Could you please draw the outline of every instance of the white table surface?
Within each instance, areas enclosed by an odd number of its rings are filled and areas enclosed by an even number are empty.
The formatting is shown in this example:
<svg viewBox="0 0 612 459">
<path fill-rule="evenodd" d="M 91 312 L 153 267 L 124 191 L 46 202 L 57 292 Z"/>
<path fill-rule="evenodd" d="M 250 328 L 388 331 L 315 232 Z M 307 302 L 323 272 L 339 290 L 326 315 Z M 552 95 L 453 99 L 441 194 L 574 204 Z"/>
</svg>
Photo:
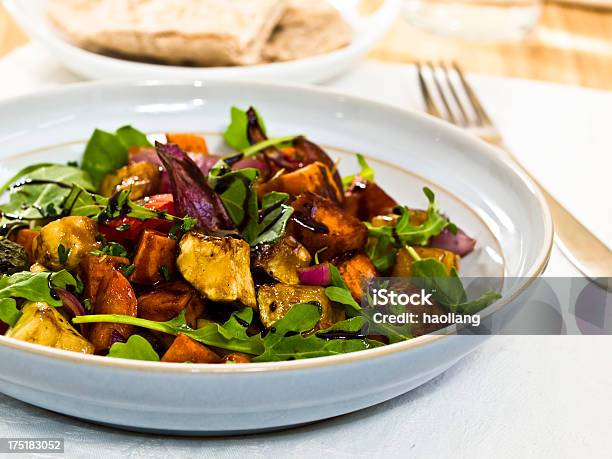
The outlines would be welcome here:
<svg viewBox="0 0 612 459">
<path fill-rule="evenodd" d="M 285 457 L 295 456 L 362 457 L 609 457 L 612 446 L 612 362 L 609 351 L 612 340 L 607 337 L 504 337 L 494 337 L 449 371 L 412 392 L 375 407 L 346 416 L 279 433 L 229 438 L 176 438 L 129 433 L 101 427 L 42 410 L 0 395 L 0 437 L 65 437 L 67 457 L 232 457 L 236 456 Z M 505 137 L 507 143 L 536 177 L 606 243 L 612 246 L 612 206 L 609 179 L 612 163 L 610 124 L 612 117 L 612 93 L 529 81 L 470 76 L 471 82 Z M 329 83 L 330 87 L 410 108 L 422 109 L 413 67 L 366 62 L 351 73 Z M 0 98 L 77 80 L 44 51 L 30 44 L 0 61 Z M 579 275 L 555 247 L 546 275 L 566 277 Z"/>
</svg>

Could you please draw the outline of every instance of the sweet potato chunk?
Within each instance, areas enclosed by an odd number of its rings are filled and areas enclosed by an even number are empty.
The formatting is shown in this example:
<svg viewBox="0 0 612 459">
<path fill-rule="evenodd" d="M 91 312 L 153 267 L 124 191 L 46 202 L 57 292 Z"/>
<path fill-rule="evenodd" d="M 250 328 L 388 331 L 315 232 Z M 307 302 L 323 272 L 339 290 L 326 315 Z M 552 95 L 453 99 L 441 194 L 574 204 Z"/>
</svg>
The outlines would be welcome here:
<svg viewBox="0 0 612 459">
<path fill-rule="evenodd" d="M 33 240 L 38 236 L 39 232 L 28 228 L 22 228 L 17 231 L 10 239 L 24 248 L 27 254 L 31 263 L 34 259 L 33 254 Z"/>
<path fill-rule="evenodd" d="M 221 361 L 219 356 L 203 344 L 202 344 L 183 334 L 179 334 L 161 359 L 162 362 L 186 363 L 186 362 L 195 363 L 220 363 Z"/>
<path fill-rule="evenodd" d="M 199 134 L 185 133 L 167 133 L 166 138 L 168 143 L 172 143 L 177 145 L 185 152 L 195 153 L 208 154 L 209 152 L 205 138 Z"/>
<path fill-rule="evenodd" d="M 354 299 L 358 302 L 362 300 L 364 293 L 364 288 L 367 287 L 367 283 L 377 276 L 377 272 L 375 267 L 368 256 L 364 254 L 359 254 L 347 260 L 346 260 L 339 264 L 338 269 L 344 281 L 347 285 Z"/>
<path fill-rule="evenodd" d="M 242 353 L 237 352 L 233 352 L 224 356 L 222 360 L 225 363 L 242 364 L 247 363 L 251 363 L 251 359 L 249 355 Z"/>
<path fill-rule="evenodd" d="M 367 241 L 368 235 L 367 229 L 363 223 L 354 217 L 348 215 L 339 207 L 331 201 L 312 194 L 308 192 L 296 200 L 292 205 L 295 210 L 290 230 L 295 237 L 312 253 L 326 247 L 327 249 L 321 253 L 320 258 L 326 260 L 348 251 L 361 249 Z"/>
<path fill-rule="evenodd" d="M 320 162 L 315 162 L 293 172 L 282 174 L 259 186 L 258 193 L 261 196 L 273 191 L 288 193 L 293 196 L 297 196 L 306 192 L 310 192 L 338 203 L 342 202 L 342 194 L 335 181 L 333 175 L 327 166 Z"/>
<path fill-rule="evenodd" d="M 346 192 L 344 196 L 345 200 L 344 207 L 348 213 L 362 221 L 367 221 L 376 216 L 390 213 L 397 204 L 395 200 L 388 195 L 380 186 L 373 182 L 364 180 L 360 177 L 357 177 Z"/>
<path fill-rule="evenodd" d="M 158 193 L 161 181 L 161 174 L 158 166 L 149 162 L 143 161 L 129 164 L 111 173 L 105 175 L 100 185 L 100 193 L 104 196 L 110 196 L 122 190 L 131 190 L 129 197 L 132 200 L 137 200 L 146 196 Z"/>
<path fill-rule="evenodd" d="M 139 242 L 134 259 L 134 263 L 135 269 L 130 278 L 131 281 L 139 284 L 152 285 L 161 281 L 167 280 L 165 277 L 166 273 L 170 278 L 176 273 L 176 241 L 157 231 L 146 229 L 143 233 Z"/>
<path fill-rule="evenodd" d="M 196 328 L 198 316 L 199 318 L 204 310 L 204 305 L 197 292 L 186 282 L 178 281 L 164 284 L 163 284 L 151 291 L 142 295 L 138 299 L 138 316 L 145 319 L 162 322 L 167 321 L 177 316 L 181 311 L 186 310 L 186 322 L 191 328 Z"/>
<path fill-rule="evenodd" d="M 261 322 L 266 328 L 270 328 L 273 324 L 285 316 L 286 314 L 295 304 L 309 302 L 318 302 L 321 306 L 321 318 L 318 324 L 318 328 L 327 328 L 333 324 L 336 317 L 331 304 L 325 293 L 325 289 L 321 287 L 278 284 L 273 285 L 265 285 L 259 288 L 258 295 L 258 300 Z"/>
<path fill-rule="evenodd" d="M 414 247 L 415 250 L 421 258 L 434 258 L 443 264 L 449 273 L 452 267 L 459 269 L 459 262 L 460 258 L 452 252 L 443 249 L 423 247 Z M 412 269 L 413 259 L 406 249 L 403 248 L 398 251 L 394 268 L 392 273 L 393 277 L 412 277 Z"/>
<path fill-rule="evenodd" d="M 106 276 L 101 284 L 94 309 L 94 314 L 114 314 L 127 315 L 137 317 L 137 299 L 135 293 L 127 279 L 118 271 L 113 270 L 108 276 Z M 96 353 L 106 352 L 110 348 L 113 331 L 126 339 L 133 333 L 134 327 L 130 325 L 107 323 L 94 323 L 91 327 L 89 333 L 89 340 L 94 346 Z"/>
<path fill-rule="evenodd" d="M 118 269 L 123 265 L 129 264 L 128 258 L 108 255 L 96 256 L 88 253 L 81 261 L 78 270 L 79 275 L 84 284 L 84 296 L 90 300 L 92 305 L 96 305 L 97 295 L 102 281 L 107 277 L 111 275 L 112 271 Z"/>
<path fill-rule="evenodd" d="M 265 249 L 257 253 L 254 260 L 254 264 L 282 283 L 289 284 L 299 284 L 299 279 L 297 273 L 298 268 L 309 267 L 311 260 L 311 256 L 305 247 L 290 236 L 286 236 L 280 241 L 272 247 Z"/>
<path fill-rule="evenodd" d="M 231 302 L 238 301 L 245 305 L 257 309 L 254 284 L 250 270 L 250 248 L 248 243 L 242 240 L 230 237 L 216 237 L 194 232 L 189 232 L 180 241 L 180 253 L 177 260 L 178 269 L 185 279 L 204 297 L 216 302 Z"/>
</svg>

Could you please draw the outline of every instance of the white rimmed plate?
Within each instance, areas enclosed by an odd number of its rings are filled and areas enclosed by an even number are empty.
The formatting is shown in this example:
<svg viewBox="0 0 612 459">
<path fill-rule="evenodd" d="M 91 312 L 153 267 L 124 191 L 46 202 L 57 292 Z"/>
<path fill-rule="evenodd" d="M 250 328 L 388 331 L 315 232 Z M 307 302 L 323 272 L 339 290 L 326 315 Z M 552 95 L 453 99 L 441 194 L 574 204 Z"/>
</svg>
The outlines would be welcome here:
<svg viewBox="0 0 612 459">
<path fill-rule="evenodd" d="M 30 37 L 51 51 L 67 68 L 88 79 L 132 78 L 137 79 L 210 79 L 283 80 L 299 83 L 318 83 L 342 73 L 362 58 L 382 38 L 393 22 L 400 10 L 401 0 L 384 0 L 376 12 L 369 16 L 363 17 L 358 14 L 358 0 L 337 0 L 333 1 L 353 29 L 353 39 L 350 45 L 342 49 L 318 56 L 287 62 L 237 67 L 185 67 L 145 63 L 110 57 L 84 50 L 70 43 L 47 19 L 45 11 L 47 0 L 4 0 L 4 4 L 14 18 Z"/>
<path fill-rule="evenodd" d="M 501 316 L 520 303 L 531 278 L 540 274 L 547 263 L 552 243 L 552 221 L 542 198 L 531 182 L 487 145 L 455 128 L 423 115 L 320 89 L 261 83 L 231 82 L 149 82 L 138 83 L 116 82 L 75 85 L 0 103 L 0 172 L 4 179 L 20 167 L 40 161 L 79 159 L 82 146 L 94 127 L 112 129 L 129 122 L 145 132 L 186 131 L 209 131 L 212 145 L 226 124 L 230 105 L 255 105 L 264 116 L 269 130 L 274 134 L 304 133 L 344 160 L 340 165 L 344 173 L 355 171 L 357 163 L 345 153 L 359 151 L 370 157 L 378 173 L 378 181 L 401 202 L 414 205 L 424 202 L 419 188 L 429 184 L 436 192 L 441 205 L 457 223 L 479 239 L 479 251 L 463 259 L 463 272 L 474 275 L 503 275 L 521 279 L 504 285 L 504 298 L 485 312 Z M 148 363 L 82 355 L 29 344 L 0 336 L 0 391 L 31 404 L 84 419 L 127 428 L 179 434 L 224 434 L 280 428 L 327 418 L 370 406 L 411 390 L 447 369 L 483 341 L 483 336 L 425 336 L 413 340 L 358 353 L 300 361 L 226 366 Z"/>
</svg>

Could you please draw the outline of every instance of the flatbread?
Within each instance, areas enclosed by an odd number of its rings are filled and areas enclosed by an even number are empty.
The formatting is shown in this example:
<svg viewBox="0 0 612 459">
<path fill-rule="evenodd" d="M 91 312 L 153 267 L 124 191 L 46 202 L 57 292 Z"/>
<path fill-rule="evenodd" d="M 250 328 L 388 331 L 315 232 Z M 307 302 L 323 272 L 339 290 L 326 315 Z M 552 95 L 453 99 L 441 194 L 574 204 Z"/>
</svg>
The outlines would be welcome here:
<svg viewBox="0 0 612 459">
<path fill-rule="evenodd" d="M 270 39 L 264 48 L 263 53 L 264 61 L 288 61 L 330 52 L 348 45 L 352 38 L 352 32 L 350 27 L 343 18 L 339 11 L 325 0 L 288 0 L 286 11 Z"/>
<path fill-rule="evenodd" d="M 141 60 L 151 60 L 174 64 L 190 64 L 202 66 L 247 65 L 260 62 L 263 48 L 285 11 L 286 0 L 51 0 L 48 5 L 48 14 L 53 23 L 77 46 L 96 52 L 115 54 Z"/>
</svg>

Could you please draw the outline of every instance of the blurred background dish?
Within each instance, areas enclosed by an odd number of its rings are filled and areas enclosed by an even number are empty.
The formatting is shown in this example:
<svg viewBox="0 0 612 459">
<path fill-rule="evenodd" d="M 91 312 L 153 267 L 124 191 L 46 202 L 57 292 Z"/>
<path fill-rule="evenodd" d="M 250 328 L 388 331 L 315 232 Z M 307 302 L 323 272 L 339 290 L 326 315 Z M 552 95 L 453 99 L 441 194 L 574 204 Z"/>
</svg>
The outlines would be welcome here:
<svg viewBox="0 0 612 459">
<path fill-rule="evenodd" d="M 112 0 L 97 2 L 82 0 L 5 0 L 5 5 L 22 28 L 35 40 L 50 50 L 71 70 L 87 79 L 122 78 L 190 79 L 210 78 L 279 79 L 305 83 L 321 82 L 343 72 L 363 57 L 384 35 L 399 13 L 402 0 L 384 0 L 372 14 L 361 15 L 358 1 L 332 0 L 333 9 L 326 1 L 291 0 L 287 3 L 273 0 L 259 0 L 245 8 L 238 8 L 235 3 L 212 0 L 192 3 L 193 8 L 185 8 L 185 3 L 149 0 L 131 8 L 132 3 Z M 215 67 L 198 67 L 193 65 L 206 65 Z M 209 21 L 202 18 L 218 18 Z"/>
</svg>

